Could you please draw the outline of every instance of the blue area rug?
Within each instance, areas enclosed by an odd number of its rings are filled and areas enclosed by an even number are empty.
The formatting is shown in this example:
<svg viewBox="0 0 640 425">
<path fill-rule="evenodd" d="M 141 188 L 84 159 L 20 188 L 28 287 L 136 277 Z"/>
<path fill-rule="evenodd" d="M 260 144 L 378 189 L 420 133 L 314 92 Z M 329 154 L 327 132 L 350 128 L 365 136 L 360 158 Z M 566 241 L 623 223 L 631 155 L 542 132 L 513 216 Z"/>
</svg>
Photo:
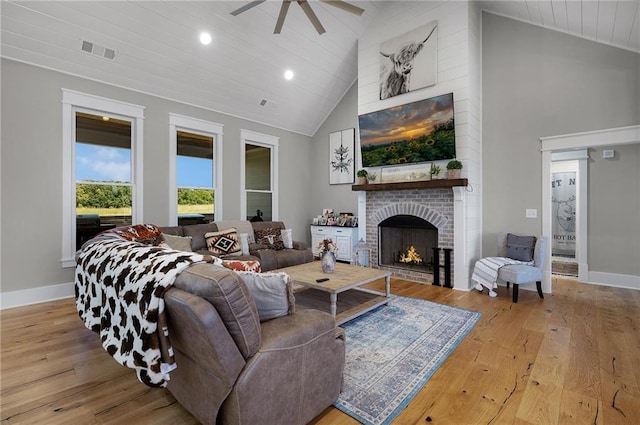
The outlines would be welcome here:
<svg viewBox="0 0 640 425">
<path fill-rule="evenodd" d="M 389 424 L 407 405 L 472 328 L 480 317 L 480 313 L 415 298 L 393 296 L 388 304 L 341 325 L 346 333 L 346 360 L 343 392 L 334 405 L 341 410 L 364 424 Z"/>
</svg>

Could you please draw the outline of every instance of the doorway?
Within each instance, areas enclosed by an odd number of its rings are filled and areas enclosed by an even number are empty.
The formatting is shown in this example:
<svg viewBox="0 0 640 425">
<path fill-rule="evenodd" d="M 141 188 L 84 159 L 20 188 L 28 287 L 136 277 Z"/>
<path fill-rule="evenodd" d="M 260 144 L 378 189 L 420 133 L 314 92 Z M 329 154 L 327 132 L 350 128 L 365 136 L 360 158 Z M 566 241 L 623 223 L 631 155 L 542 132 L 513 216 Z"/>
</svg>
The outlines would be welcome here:
<svg viewBox="0 0 640 425">
<path fill-rule="evenodd" d="M 599 283 L 615 286 L 638 287 L 634 282 L 630 285 L 627 281 L 635 281 L 637 276 L 629 276 L 617 273 L 605 273 L 589 270 L 587 247 L 589 235 L 588 228 L 587 173 L 589 157 L 589 149 L 611 147 L 621 145 L 636 144 L 640 142 L 640 125 L 623 127 L 547 137 L 540 138 L 542 155 L 542 232 L 549 240 L 553 240 L 552 225 L 553 220 L 552 189 L 552 164 L 557 161 L 578 160 L 576 197 L 578 213 L 576 215 L 576 257 L 578 261 L 578 281 L 586 283 Z M 543 291 L 552 293 L 551 280 L 552 250 L 547 250 L 545 257 L 545 264 L 543 272 Z"/>
<path fill-rule="evenodd" d="M 577 239 L 581 236 L 576 232 L 578 217 L 581 210 L 577 208 L 578 204 L 577 196 L 579 164 L 579 160 L 552 161 L 551 168 L 552 235 L 551 244 L 552 266 L 551 271 L 553 275 L 578 278 L 578 270 Z"/>
</svg>

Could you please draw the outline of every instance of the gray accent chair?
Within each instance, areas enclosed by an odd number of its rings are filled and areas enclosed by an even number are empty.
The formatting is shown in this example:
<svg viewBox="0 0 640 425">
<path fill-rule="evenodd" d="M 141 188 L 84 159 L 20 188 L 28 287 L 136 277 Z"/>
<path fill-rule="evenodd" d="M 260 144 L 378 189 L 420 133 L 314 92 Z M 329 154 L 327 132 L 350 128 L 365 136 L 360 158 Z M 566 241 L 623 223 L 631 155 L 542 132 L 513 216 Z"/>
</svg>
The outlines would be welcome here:
<svg viewBox="0 0 640 425">
<path fill-rule="evenodd" d="M 537 291 L 541 299 L 544 298 L 542 290 L 542 284 L 543 268 L 548 241 L 546 237 L 537 237 L 534 252 L 534 265 L 523 265 L 519 264 L 503 266 L 498 270 L 498 278 L 506 282 L 508 288 L 513 282 L 513 288 L 512 299 L 515 304 L 518 300 L 518 293 L 519 285 L 532 282 L 536 282 Z M 498 236 L 498 256 L 507 257 L 507 233 L 500 233 Z"/>
</svg>

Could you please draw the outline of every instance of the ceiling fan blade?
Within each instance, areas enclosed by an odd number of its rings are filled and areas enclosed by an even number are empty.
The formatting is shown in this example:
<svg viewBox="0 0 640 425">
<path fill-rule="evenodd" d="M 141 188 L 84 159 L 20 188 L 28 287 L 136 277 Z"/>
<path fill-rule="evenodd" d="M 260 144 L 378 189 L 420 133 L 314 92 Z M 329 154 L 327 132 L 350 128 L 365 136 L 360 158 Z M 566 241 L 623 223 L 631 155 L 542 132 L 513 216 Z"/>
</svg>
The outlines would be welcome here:
<svg viewBox="0 0 640 425">
<path fill-rule="evenodd" d="M 279 14 L 274 31 L 274 34 L 280 34 L 286 17 L 291 0 L 283 0 Z"/>
<path fill-rule="evenodd" d="M 326 31 L 313 11 L 307 0 L 298 0 L 298 3 L 316 30 L 320 35 L 326 32 Z"/>
<path fill-rule="evenodd" d="M 319 0 L 328 4 L 341 9 L 348 12 L 361 16 L 365 10 L 361 8 L 341 0 Z"/>
<path fill-rule="evenodd" d="M 236 16 L 266 1 L 267 0 L 256 0 L 250 2 L 239 8 L 229 13 L 232 14 L 230 15 Z"/>
</svg>

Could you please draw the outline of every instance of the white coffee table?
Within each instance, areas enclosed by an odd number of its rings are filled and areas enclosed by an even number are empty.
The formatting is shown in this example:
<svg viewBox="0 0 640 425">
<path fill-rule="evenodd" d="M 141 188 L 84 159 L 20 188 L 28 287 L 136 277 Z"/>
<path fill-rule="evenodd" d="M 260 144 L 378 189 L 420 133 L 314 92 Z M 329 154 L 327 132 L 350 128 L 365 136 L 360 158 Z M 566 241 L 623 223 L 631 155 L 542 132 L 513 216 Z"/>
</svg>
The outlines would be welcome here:
<svg viewBox="0 0 640 425">
<path fill-rule="evenodd" d="M 388 303 L 390 294 L 390 272 L 382 270 L 340 263 L 337 263 L 333 273 L 323 273 L 319 261 L 312 262 L 277 270 L 288 274 L 294 282 L 304 287 L 295 292 L 296 304 L 302 306 L 327 311 L 336 319 L 337 324 L 342 324 L 379 306 Z M 385 279 L 385 293 L 362 287 L 363 285 L 380 279 Z M 318 283 L 317 280 L 326 278 L 330 279 Z"/>
</svg>

